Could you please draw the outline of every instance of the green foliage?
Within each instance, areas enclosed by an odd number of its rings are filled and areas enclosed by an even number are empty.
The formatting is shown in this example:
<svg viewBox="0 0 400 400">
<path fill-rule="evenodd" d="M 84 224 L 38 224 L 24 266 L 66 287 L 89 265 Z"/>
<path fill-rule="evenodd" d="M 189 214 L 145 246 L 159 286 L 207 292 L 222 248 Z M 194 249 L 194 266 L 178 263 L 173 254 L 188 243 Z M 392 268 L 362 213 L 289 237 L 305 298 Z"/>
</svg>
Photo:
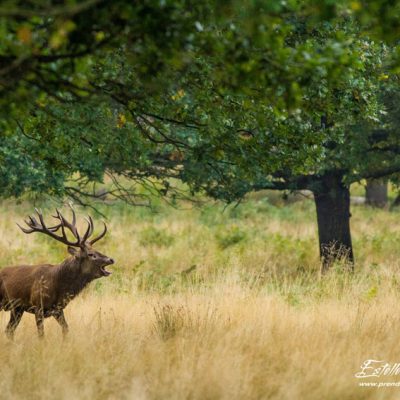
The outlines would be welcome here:
<svg viewBox="0 0 400 400">
<path fill-rule="evenodd" d="M 174 241 L 174 236 L 170 235 L 164 230 L 159 229 L 152 226 L 150 226 L 144 230 L 140 234 L 140 244 L 144 246 L 150 246 L 169 247 Z"/>
<path fill-rule="evenodd" d="M 4 196 L 19 196 L 28 191 L 70 197 L 89 204 L 95 198 L 121 198 L 133 204 L 148 204 L 148 193 L 158 193 L 175 202 L 177 197 L 186 195 L 178 182 L 185 182 L 191 194 L 199 192 L 230 202 L 243 198 L 249 191 L 263 189 L 315 189 L 316 183 L 303 178 L 316 178 L 337 170 L 347 184 L 373 174 L 390 174 L 400 166 L 397 155 L 388 166 L 388 153 L 380 150 L 398 145 L 397 130 L 392 129 L 386 139 L 373 141 L 372 130 L 393 125 L 394 110 L 389 109 L 387 100 L 396 89 L 393 62 L 398 52 L 385 23 L 394 29 L 399 22 L 398 3 L 345 1 L 206 1 L 164 1 L 148 0 L 139 3 L 123 0 L 95 3 L 35 1 L 28 4 L 15 0 L 8 0 L 0 9 L 0 85 L 1 132 L 5 138 L 0 150 L 0 180 Z M 97 197 L 99 184 L 108 188 L 106 195 Z"/>
<path fill-rule="evenodd" d="M 372 286 L 365 294 L 365 300 L 370 301 L 372 301 L 377 297 L 378 293 L 378 288 L 376 286 Z"/>
<path fill-rule="evenodd" d="M 218 245 L 221 249 L 225 249 L 229 247 L 244 241 L 247 237 L 246 232 L 242 230 L 239 226 L 235 225 L 232 225 L 219 228 L 215 235 L 216 240 Z"/>
</svg>

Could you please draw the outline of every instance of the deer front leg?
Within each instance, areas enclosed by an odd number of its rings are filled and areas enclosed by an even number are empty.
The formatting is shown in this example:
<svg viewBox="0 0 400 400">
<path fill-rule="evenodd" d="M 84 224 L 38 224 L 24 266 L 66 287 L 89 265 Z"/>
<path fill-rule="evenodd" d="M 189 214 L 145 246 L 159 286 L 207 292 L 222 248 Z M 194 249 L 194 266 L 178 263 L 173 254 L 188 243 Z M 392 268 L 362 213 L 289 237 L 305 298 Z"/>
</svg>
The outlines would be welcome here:
<svg viewBox="0 0 400 400">
<path fill-rule="evenodd" d="M 54 317 L 61 327 L 62 328 L 62 332 L 64 336 L 68 333 L 68 325 L 65 319 L 64 313 L 62 309 L 55 314 L 54 313 Z"/>
<path fill-rule="evenodd" d="M 35 319 L 37 327 L 38 333 L 39 338 L 43 338 L 44 334 L 44 314 L 42 309 L 37 309 L 35 312 Z"/>
<path fill-rule="evenodd" d="M 17 327 L 21 320 L 22 316 L 24 312 L 23 310 L 16 308 L 18 309 L 11 309 L 10 314 L 10 320 L 6 328 L 6 334 L 8 338 L 12 340 L 14 336 L 14 333 Z"/>
</svg>

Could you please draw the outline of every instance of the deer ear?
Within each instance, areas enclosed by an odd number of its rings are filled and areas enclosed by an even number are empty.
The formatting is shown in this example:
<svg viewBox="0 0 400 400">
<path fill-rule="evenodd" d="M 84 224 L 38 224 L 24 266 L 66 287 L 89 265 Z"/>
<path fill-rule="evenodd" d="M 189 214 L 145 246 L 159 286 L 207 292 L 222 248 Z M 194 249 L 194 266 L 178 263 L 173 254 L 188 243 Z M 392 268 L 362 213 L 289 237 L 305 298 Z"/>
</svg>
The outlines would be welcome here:
<svg viewBox="0 0 400 400">
<path fill-rule="evenodd" d="M 77 256 L 79 255 L 79 251 L 78 249 L 74 247 L 68 246 L 68 248 L 67 249 L 69 254 L 73 256 Z"/>
</svg>

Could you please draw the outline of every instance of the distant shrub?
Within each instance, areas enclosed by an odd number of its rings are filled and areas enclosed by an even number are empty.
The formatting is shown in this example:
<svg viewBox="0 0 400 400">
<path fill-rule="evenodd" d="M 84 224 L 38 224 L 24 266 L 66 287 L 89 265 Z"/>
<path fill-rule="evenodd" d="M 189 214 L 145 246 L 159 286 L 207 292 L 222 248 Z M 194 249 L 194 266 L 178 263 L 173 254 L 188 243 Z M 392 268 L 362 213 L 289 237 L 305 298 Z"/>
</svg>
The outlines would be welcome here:
<svg viewBox="0 0 400 400">
<path fill-rule="evenodd" d="M 195 311 L 187 307 L 179 306 L 173 306 L 168 304 L 162 305 L 159 304 L 153 308 L 155 319 L 153 326 L 153 331 L 158 337 L 164 341 L 171 339 L 179 335 L 181 336 L 187 334 L 191 336 L 195 335 L 198 337 L 201 335 L 207 334 L 207 332 L 214 331 L 214 327 L 218 324 L 220 324 L 222 319 L 229 322 L 217 310 L 216 308 L 208 306 L 203 312 Z"/>
<path fill-rule="evenodd" d="M 225 249 L 236 244 L 241 242 L 245 240 L 247 236 L 245 231 L 241 230 L 237 225 L 231 225 L 224 229 L 222 229 L 216 233 L 215 237 L 219 247 L 222 249 Z"/>
<path fill-rule="evenodd" d="M 174 237 L 170 235 L 164 231 L 151 226 L 145 229 L 141 232 L 139 241 L 141 245 L 145 246 L 149 246 L 154 245 L 161 247 L 169 247 L 174 242 Z"/>
<path fill-rule="evenodd" d="M 178 332 L 182 330 L 184 323 L 185 315 L 183 307 L 175 308 L 169 305 L 164 305 L 162 306 L 154 307 L 155 321 L 154 326 L 154 330 L 159 337 L 164 341 L 172 338 L 177 335 Z"/>
<path fill-rule="evenodd" d="M 378 293 L 378 288 L 375 286 L 371 286 L 364 295 L 365 300 L 369 301 L 375 299 L 377 297 Z"/>
</svg>

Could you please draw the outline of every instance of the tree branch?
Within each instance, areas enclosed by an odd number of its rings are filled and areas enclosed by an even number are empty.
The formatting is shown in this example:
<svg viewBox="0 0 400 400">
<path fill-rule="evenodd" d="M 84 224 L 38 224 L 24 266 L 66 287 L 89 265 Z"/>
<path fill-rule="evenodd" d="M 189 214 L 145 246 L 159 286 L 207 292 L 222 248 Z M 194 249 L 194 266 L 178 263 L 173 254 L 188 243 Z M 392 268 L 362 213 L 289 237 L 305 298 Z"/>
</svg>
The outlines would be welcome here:
<svg viewBox="0 0 400 400">
<path fill-rule="evenodd" d="M 400 165 L 395 165 L 391 166 L 375 170 L 376 171 L 369 171 L 363 174 L 359 174 L 357 179 L 354 180 L 354 182 L 360 179 L 377 179 L 389 176 L 398 173 L 400 173 Z"/>
</svg>

